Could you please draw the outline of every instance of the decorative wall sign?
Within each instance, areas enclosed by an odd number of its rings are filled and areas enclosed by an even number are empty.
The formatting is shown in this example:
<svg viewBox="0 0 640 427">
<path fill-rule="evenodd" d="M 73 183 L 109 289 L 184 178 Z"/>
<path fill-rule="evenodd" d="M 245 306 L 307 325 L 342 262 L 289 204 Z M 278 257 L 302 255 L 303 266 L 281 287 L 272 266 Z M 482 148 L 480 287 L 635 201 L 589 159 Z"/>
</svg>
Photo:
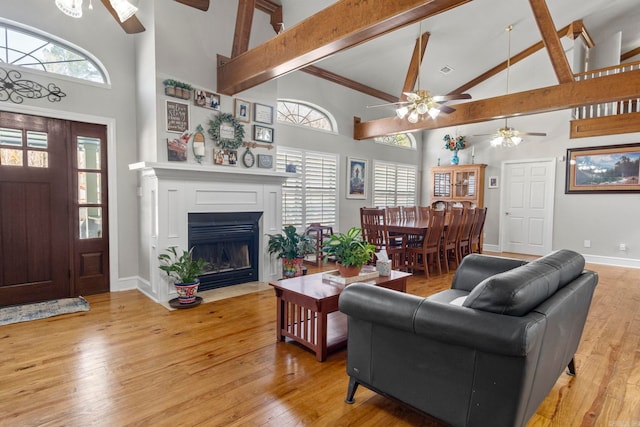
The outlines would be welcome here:
<svg viewBox="0 0 640 427">
<path fill-rule="evenodd" d="M 243 165 L 244 163 L 245 167 L 250 168 L 254 166 L 255 162 L 255 157 L 253 153 L 251 151 L 249 147 L 247 147 L 245 152 L 242 157 Z"/>
<path fill-rule="evenodd" d="M 192 134 L 185 130 L 179 138 L 171 139 L 167 139 L 168 157 L 168 161 L 187 161 L 187 150 L 188 142 Z"/>
<path fill-rule="evenodd" d="M 211 138 L 215 141 L 217 146 L 224 149 L 238 149 L 242 144 L 244 136 L 244 126 L 235 119 L 232 114 L 224 113 L 219 113 L 215 119 L 209 121 L 209 127 L 208 132 Z"/>
<path fill-rule="evenodd" d="M 254 103 L 254 121 L 256 122 L 268 124 L 273 124 L 273 107 L 264 104 Z"/>
<path fill-rule="evenodd" d="M 189 108 L 188 104 L 166 100 L 166 111 L 167 131 L 172 132 L 181 133 L 189 129 Z"/>
<path fill-rule="evenodd" d="M 253 139 L 259 141 L 273 143 L 274 133 L 274 129 L 267 127 L 253 124 L 253 128 L 254 132 Z"/>
<path fill-rule="evenodd" d="M 348 157 L 347 164 L 347 180 L 346 185 L 347 191 L 346 198 L 355 199 L 366 199 L 367 195 L 367 185 L 366 181 L 368 160 Z"/>
<path fill-rule="evenodd" d="M 220 95 L 200 89 L 194 89 L 194 104 L 200 107 L 211 109 L 219 111 L 220 109 Z"/>
<path fill-rule="evenodd" d="M 259 154 L 258 157 L 258 167 L 261 168 L 272 168 L 273 166 L 273 157 L 274 156 L 270 155 Z"/>
<path fill-rule="evenodd" d="M 51 102 L 58 102 L 67 95 L 56 85 L 50 82 L 46 88 L 39 83 L 30 80 L 22 79 L 21 73 L 15 70 L 6 71 L 0 67 L 0 101 L 9 101 L 18 104 L 22 103 L 24 98 L 35 99 L 45 98 Z"/>
<path fill-rule="evenodd" d="M 226 165 L 235 166 L 237 163 L 237 150 L 215 149 L 213 155 L 214 153 L 214 164 L 219 165 Z"/>
<path fill-rule="evenodd" d="M 235 111 L 235 116 L 237 120 L 243 122 L 248 123 L 250 122 L 251 108 L 251 103 L 240 99 L 235 99 L 234 103 Z"/>
<path fill-rule="evenodd" d="M 598 193 L 602 192 L 621 193 L 633 193 L 640 192 L 640 143 L 616 145 L 569 149 L 567 151 L 566 182 L 565 193 Z"/>
<path fill-rule="evenodd" d="M 205 155 L 205 144 L 204 129 L 199 123 L 193 136 L 193 152 L 196 159 L 200 164 Z"/>
</svg>

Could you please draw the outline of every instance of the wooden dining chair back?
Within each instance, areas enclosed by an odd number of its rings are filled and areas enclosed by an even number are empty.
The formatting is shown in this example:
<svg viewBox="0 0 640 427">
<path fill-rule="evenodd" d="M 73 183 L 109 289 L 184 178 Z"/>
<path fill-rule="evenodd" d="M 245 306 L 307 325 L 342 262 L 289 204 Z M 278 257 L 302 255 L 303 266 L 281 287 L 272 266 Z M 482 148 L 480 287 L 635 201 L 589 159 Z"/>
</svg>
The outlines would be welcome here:
<svg viewBox="0 0 640 427">
<path fill-rule="evenodd" d="M 408 221 L 415 221 L 417 218 L 417 207 L 413 206 L 409 207 L 403 207 L 401 211 L 402 217 L 403 220 Z"/>
<path fill-rule="evenodd" d="M 363 240 L 375 246 L 377 252 L 384 248 L 392 262 L 392 268 L 397 269 L 406 270 L 405 254 L 406 252 L 406 241 L 404 236 L 394 236 L 391 240 L 387 227 L 387 222 L 385 209 L 381 208 L 366 208 L 364 207 L 360 209 L 361 227 Z"/>
<path fill-rule="evenodd" d="M 482 253 L 482 243 L 481 245 L 483 229 L 486 218 L 487 208 L 484 208 L 477 208 L 474 222 L 471 233 L 470 252 L 475 253 Z"/>
<path fill-rule="evenodd" d="M 456 269 L 459 265 L 460 261 L 458 250 L 458 240 L 462 224 L 463 216 L 463 208 L 453 208 L 450 213 L 446 228 L 444 234 L 442 245 L 442 256 L 445 272 L 449 273 L 449 262 L 454 260 Z"/>
<path fill-rule="evenodd" d="M 399 222 L 402 218 L 402 207 L 397 206 L 399 207 L 386 207 L 385 210 L 386 214 L 386 218 L 388 222 Z"/>
<path fill-rule="evenodd" d="M 458 250 L 458 259 L 462 260 L 463 257 L 470 253 L 470 245 L 471 233 L 473 226 L 475 218 L 476 208 L 469 208 L 464 210 L 462 225 L 459 234 L 458 242 L 457 246 Z"/>
<path fill-rule="evenodd" d="M 419 220 L 426 220 L 428 221 L 431 208 L 430 206 L 418 206 L 417 209 L 417 215 Z"/>
<path fill-rule="evenodd" d="M 423 270 L 427 279 L 429 276 L 429 266 L 434 263 L 437 268 L 438 274 L 442 273 L 440 253 L 441 249 L 441 244 L 445 222 L 445 210 L 432 210 L 430 214 L 429 225 L 421 247 L 407 247 L 407 267 L 412 270 Z"/>
</svg>

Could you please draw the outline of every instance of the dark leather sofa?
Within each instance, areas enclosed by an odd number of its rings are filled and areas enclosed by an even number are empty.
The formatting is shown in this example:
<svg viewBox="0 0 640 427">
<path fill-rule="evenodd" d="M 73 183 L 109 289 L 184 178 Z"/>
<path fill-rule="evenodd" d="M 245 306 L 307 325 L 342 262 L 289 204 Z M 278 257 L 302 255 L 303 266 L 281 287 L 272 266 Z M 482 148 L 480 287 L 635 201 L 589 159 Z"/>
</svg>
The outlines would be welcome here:
<svg viewBox="0 0 640 427">
<path fill-rule="evenodd" d="M 466 256 L 455 274 L 451 288 L 426 298 L 359 283 L 350 284 L 339 296 L 339 309 L 348 315 L 347 373 L 350 377 L 346 401 L 352 403 L 359 384 L 385 395 L 392 397 L 453 426 L 524 426 L 535 412 L 566 367 L 574 374 L 573 357 L 578 347 L 598 278 L 596 273 L 584 270 L 584 258 L 574 251 L 560 250 L 531 262 L 477 254 Z"/>
</svg>

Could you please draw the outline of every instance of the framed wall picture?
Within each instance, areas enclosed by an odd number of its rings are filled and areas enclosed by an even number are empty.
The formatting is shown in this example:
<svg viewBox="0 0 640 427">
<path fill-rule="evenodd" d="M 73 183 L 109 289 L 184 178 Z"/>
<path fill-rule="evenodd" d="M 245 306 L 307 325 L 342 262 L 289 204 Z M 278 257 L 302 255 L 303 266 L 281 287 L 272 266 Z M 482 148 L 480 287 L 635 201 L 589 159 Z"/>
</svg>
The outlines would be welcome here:
<svg viewBox="0 0 640 427">
<path fill-rule="evenodd" d="M 631 144 L 603 146 L 569 149 L 567 150 L 566 177 L 565 193 L 598 193 L 602 192 L 619 193 L 631 193 L 640 192 L 640 142 Z"/>
<path fill-rule="evenodd" d="M 215 110 L 220 112 L 220 95 L 200 89 L 194 89 L 194 105 L 201 107 Z"/>
<path fill-rule="evenodd" d="M 499 185 L 498 176 L 490 176 L 488 180 L 488 188 L 493 189 L 499 188 Z"/>
<path fill-rule="evenodd" d="M 234 106 L 235 116 L 238 121 L 248 123 L 250 122 L 251 108 L 251 103 L 237 98 L 234 101 L 235 105 Z"/>
<path fill-rule="evenodd" d="M 189 105 L 184 103 L 166 100 L 166 115 L 167 131 L 170 132 L 181 133 L 189 129 Z"/>
<path fill-rule="evenodd" d="M 346 198 L 355 199 L 367 199 L 367 183 L 366 179 L 368 171 L 368 160 L 351 157 L 348 157 L 347 162 L 347 171 L 346 175 L 347 179 L 346 184 Z"/>
<path fill-rule="evenodd" d="M 260 123 L 269 124 L 273 124 L 273 114 L 274 110 L 272 106 L 256 103 L 254 103 L 254 121 Z"/>
<path fill-rule="evenodd" d="M 238 157 L 237 150 L 215 149 L 213 153 L 214 159 L 214 164 L 219 165 L 228 165 L 233 166 L 237 165 Z"/>
<path fill-rule="evenodd" d="M 258 157 L 258 167 L 261 168 L 272 168 L 273 166 L 273 156 L 271 155 L 259 154 Z"/>
<path fill-rule="evenodd" d="M 253 137 L 254 140 L 264 142 L 273 143 L 274 139 L 274 129 L 272 128 L 254 124 L 253 127 L 254 132 Z"/>
</svg>

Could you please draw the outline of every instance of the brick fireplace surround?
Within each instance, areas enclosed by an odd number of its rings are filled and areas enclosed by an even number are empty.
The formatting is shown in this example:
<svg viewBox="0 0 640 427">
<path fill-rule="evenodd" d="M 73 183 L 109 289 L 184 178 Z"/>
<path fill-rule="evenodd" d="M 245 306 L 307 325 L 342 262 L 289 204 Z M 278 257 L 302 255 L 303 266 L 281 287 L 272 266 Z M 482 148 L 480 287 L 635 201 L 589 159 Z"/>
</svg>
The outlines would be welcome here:
<svg viewBox="0 0 640 427">
<path fill-rule="evenodd" d="M 241 169 L 236 167 L 208 166 L 180 163 L 156 163 L 142 162 L 129 165 L 130 170 L 139 171 L 141 189 L 140 200 L 142 249 L 140 256 L 141 265 L 148 265 L 148 270 L 140 272 L 143 279 L 138 288 L 156 302 L 166 302 L 177 296 L 173 287 L 161 273 L 157 258 L 168 247 L 176 245 L 179 251 L 188 249 L 188 214 L 198 212 L 263 212 L 260 222 L 260 233 L 259 280 L 267 282 L 278 279 L 280 275 L 279 263 L 269 255 L 266 249 L 267 242 L 266 235 L 282 232 L 281 185 L 291 173 L 280 173 L 270 169 Z"/>
</svg>

